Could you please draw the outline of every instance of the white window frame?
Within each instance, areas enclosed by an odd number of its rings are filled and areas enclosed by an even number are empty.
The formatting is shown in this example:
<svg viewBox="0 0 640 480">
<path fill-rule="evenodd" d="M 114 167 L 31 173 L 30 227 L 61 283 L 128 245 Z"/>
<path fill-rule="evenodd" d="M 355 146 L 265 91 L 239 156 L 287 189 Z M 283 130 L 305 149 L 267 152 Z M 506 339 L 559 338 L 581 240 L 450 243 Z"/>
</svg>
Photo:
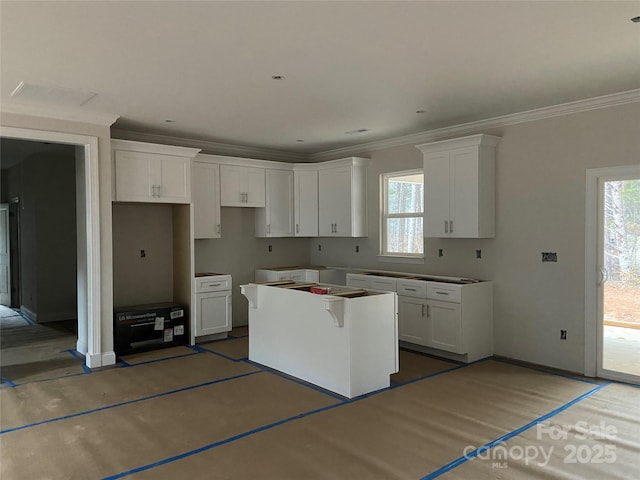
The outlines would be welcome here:
<svg viewBox="0 0 640 480">
<path fill-rule="evenodd" d="M 422 174 L 424 180 L 424 173 L 422 169 L 411 169 L 413 170 L 393 171 L 380 174 L 380 248 L 379 261 L 418 261 L 422 262 L 424 258 L 424 236 L 423 239 L 423 253 L 415 254 L 404 252 L 388 252 L 387 247 L 387 219 L 392 218 L 423 218 L 423 228 L 424 226 L 424 203 L 422 212 L 390 214 L 388 212 L 388 183 L 390 178 Z"/>
</svg>

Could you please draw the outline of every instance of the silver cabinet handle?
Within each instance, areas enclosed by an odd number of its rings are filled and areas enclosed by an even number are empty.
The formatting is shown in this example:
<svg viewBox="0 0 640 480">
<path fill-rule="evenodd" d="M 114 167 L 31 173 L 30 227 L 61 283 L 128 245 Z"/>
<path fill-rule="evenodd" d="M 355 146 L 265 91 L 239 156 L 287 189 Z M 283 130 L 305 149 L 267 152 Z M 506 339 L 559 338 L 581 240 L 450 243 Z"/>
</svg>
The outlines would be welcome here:
<svg viewBox="0 0 640 480">
<path fill-rule="evenodd" d="M 441 295 L 449 296 L 450 294 L 450 292 L 435 291 L 436 294 Z"/>
<path fill-rule="evenodd" d="M 267 227 L 267 233 L 270 233 L 270 224 L 268 224 Z"/>
<path fill-rule="evenodd" d="M 449 233 L 449 226 L 448 228 L 449 222 L 445 220 L 445 233 Z"/>
<path fill-rule="evenodd" d="M 221 225 L 219 224 L 217 224 L 217 233 L 220 234 L 221 232 Z"/>
<path fill-rule="evenodd" d="M 296 224 L 296 233 L 299 233 L 299 224 Z"/>
<path fill-rule="evenodd" d="M 240 202 L 244 202 L 244 192 L 239 192 L 240 196 Z"/>
<path fill-rule="evenodd" d="M 453 225 L 453 220 L 450 220 L 449 222 L 450 228 L 449 226 L 450 233 L 453 233 L 454 232 Z"/>
<path fill-rule="evenodd" d="M 430 316 L 430 307 L 427 303 L 427 318 L 431 317 Z"/>
<path fill-rule="evenodd" d="M 335 231 L 333 232 L 338 233 L 338 230 L 337 223 L 333 224 L 335 225 Z"/>
<path fill-rule="evenodd" d="M 157 195 L 156 191 L 157 185 L 153 185 L 152 188 L 152 195 L 153 197 L 157 197 Z"/>
<path fill-rule="evenodd" d="M 223 284 L 219 283 L 209 283 L 211 284 L 207 284 L 206 286 L 211 287 L 219 286 Z"/>
<path fill-rule="evenodd" d="M 405 290 L 410 291 L 416 292 L 415 291 L 417 290 L 414 288 L 406 288 L 405 286 Z"/>
</svg>

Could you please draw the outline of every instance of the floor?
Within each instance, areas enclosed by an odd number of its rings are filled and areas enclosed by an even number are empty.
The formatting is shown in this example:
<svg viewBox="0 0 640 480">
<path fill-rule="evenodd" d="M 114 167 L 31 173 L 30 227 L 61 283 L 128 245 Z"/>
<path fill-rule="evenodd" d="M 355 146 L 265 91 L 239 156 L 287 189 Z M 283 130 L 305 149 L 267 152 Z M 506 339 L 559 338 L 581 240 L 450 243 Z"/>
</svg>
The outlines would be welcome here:
<svg viewBox="0 0 640 480">
<path fill-rule="evenodd" d="M 77 324 L 76 320 L 39 324 L 35 324 L 15 310 L 4 306 L 0 306 L 0 377 L 3 384 L 16 385 L 33 381 L 84 373 L 86 369 L 84 365 L 84 358 L 75 351 L 77 338 Z"/>
<path fill-rule="evenodd" d="M 586 379 L 554 374 L 494 359 L 463 365 L 401 350 L 400 373 L 393 375 L 391 388 L 350 400 L 249 361 L 247 329 L 235 329 L 228 340 L 147 352 L 120 358 L 116 367 L 93 372 L 0 388 L 0 478 L 59 479 L 213 479 L 436 479 L 487 479 L 500 478 L 539 479 L 640 478 L 640 388 L 616 383 L 596 383 Z"/>
</svg>

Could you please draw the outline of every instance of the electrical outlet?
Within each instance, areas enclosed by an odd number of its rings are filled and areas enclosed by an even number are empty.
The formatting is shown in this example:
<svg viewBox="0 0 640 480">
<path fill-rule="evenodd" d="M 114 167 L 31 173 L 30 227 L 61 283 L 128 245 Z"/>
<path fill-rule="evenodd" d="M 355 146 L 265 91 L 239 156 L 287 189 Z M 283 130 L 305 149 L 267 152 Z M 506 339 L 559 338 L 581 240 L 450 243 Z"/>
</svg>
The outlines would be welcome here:
<svg viewBox="0 0 640 480">
<path fill-rule="evenodd" d="M 482 257 L 482 252 L 479 248 L 477 251 L 476 249 L 476 257 L 477 259 L 481 259 Z"/>
<path fill-rule="evenodd" d="M 357 244 L 355 247 L 355 252 L 358 253 L 359 253 L 360 249 L 359 251 L 359 247 Z"/>
<path fill-rule="evenodd" d="M 140 258 L 144 258 L 146 257 L 146 253 L 144 249 L 141 249 L 140 252 Z"/>
<path fill-rule="evenodd" d="M 567 330 L 561 330 L 560 333 L 560 339 L 562 340 L 566 340 L 567 338 Z"/>
<path fill-rule="evenodd" d="M 443 257 L 443 249 L 438 249 L 438 257 Z"/>
<path fill-rule="evenodd" d="M 318 251 L 322 251 L 322 247 L 321 244 L 318 244 Z"/>
<path fill-rule="evenodd" d="M 557 262 L 557 253 L 555 252 L 542 252 L 542 262 Z"/>
<path fill-rule="evenodd" d="M 272 245 L 268 245 L 268 252 L 272 252 L 273 248 L 272 250 Z"/>
</svg>

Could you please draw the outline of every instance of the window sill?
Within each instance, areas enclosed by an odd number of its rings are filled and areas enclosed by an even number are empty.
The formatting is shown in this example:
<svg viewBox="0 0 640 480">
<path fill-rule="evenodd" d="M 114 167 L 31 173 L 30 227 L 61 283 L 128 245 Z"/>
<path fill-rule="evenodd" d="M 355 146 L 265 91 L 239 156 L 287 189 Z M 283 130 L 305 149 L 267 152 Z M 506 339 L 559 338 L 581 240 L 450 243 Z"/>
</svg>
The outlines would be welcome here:
<svg viewBox="0 0 640 480">
<path fill-rule="evenodd" d="M 424 257 L 409 257 L 390 255 L 377 255 L 378 262 L 387 263 L 392 263 L 413 264 L 424 264 Z"/>
</svg>

